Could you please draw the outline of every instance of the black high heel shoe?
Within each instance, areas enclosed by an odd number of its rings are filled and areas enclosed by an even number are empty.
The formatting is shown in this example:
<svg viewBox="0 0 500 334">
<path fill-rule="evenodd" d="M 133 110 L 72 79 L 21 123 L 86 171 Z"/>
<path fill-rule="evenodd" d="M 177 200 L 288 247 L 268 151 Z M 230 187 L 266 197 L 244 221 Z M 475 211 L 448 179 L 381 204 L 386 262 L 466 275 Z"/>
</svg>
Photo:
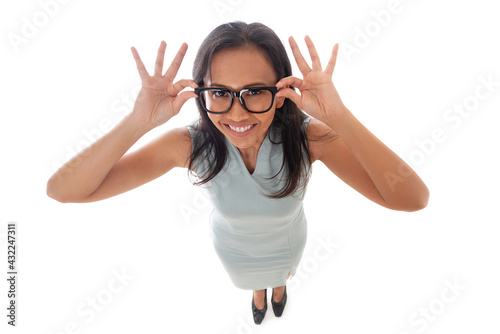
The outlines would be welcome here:
<svg viewBox="0 0 500 334">
<path fill-rule="evenodd" d="M 286 286 L 285 285 L 284 294 L 281 301 L 279 302 L 275 302 L 273 298 L 274 294 L 274 290 L 273 288 L 273 292 L 271 300 L 273 309 L 273 311 L 276 317 L 281 317 L 282 314 L 286 304 L 287 298 Z"/>
<path fill-rule="evenodd" d="M 261 310 L 257 309 L 254 302 L 254 296 L 252 299 L 252 308 L 253 316 L 255 324 L 260 325 L 262 321 L 263 320 L 267 310 L 267 288 L 265 291 L 265 305 L 263 309 Z"/>
</svg>

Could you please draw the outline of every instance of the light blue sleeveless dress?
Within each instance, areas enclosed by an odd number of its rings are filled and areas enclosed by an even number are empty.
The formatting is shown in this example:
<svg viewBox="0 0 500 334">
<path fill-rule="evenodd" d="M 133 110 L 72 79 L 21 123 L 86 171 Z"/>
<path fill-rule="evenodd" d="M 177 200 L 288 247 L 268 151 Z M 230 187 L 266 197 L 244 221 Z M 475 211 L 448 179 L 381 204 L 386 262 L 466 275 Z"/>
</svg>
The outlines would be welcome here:
<svg viewBox="0 0 500 334">
<path fill-rule="evenodd" d="M 306 188 L 291 196 L 279 199 L 273 199 L 263 196 L 262 192 L 269 194 L 282 188 L 283 184 L 283 171 L 273 180 L 264 180 L 279 172 L 282 162 L 282 145 L 272 144 L 269 131 L 259 149 L 255 171 L 250 175 L 237 148 L 225 137 L 229 153 L 225 168 L 213 179 L 202 186 L 206 194 L 211 200 L 214 207 L 210 217 L 210 235 L 215 251 L 233 283 L 238 288 L 246 290 L 257 290 L 285 286 L 289 271 L 292 279 L 295 274 L 305 248 L 307 237 L 307 224 L 302 201 Z M 206 160 L 194 161 L 194 169 L 197 175 L 206 168 Z M 198 131 L 188 125 L 193 145 L 194 138 L 199 135 Z M 310 117 L 304 120 L 302 129 L 305 133 Z"/>
</svg>

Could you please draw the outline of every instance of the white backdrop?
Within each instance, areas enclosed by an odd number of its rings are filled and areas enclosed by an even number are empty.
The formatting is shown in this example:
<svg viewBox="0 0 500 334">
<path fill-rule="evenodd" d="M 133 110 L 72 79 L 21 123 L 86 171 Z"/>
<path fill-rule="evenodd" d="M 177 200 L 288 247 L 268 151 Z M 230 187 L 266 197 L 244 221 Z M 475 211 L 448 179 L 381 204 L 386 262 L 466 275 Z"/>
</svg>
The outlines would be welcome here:
<svg viewBox="0 0 500 334">
<path fill-rule="evenodd" d="M 386 333 L 393 334 L 499 332 L 500 283 L 497 200 L 499 183 L 498 134 L 500 98 L 500 55 L 498 14 L 489 0 L 459 1 L 402 0 L 316 1 L 209 0 L 205 1 L 100 1 L 27 0 L 0 4 L 1 29 L 0 98 L 1 171 L 0 176 L 0 236 L 2 277 L 7 276 L 7 222 L 17 222 L 17 281 L 16 328 L 7 324 L 9 282 L 0 280 L 1 332 L 24 333 L 263 333 L 316 331 L 320 333 Z M 306 56 L 304 35 L 312 36 L 325 65 L 335 42 L 340 48 L 333 79 L 343 102 L 363 124 L 414 168 L 430 189 L 430 202 L 424 210 L 412 213 L 392 211 L 374 204 L 350 188 L 317 162 L 304 204 L 308 221 L 308 241 L 298 273 L 288 284 L 288 302 L 282 318 L 275 318 L 270 307 L 261 326 L 254 325 L 251 313 L 251 292 L 234 287 L 212 248 L 208 226 L 211 205 L 189 181 L 185 170 L 176 169 L 133 191 L 100 202 L 84 204 L 62 204 L 46 196 L 46 182 L 59 165 L 100 137 L 130 111 L 141 82 L 129 47 L 136 46 L 148 70 L 152 71 L 160 40 L 167 41 L 166 65 L 184 40 L 190 47 L 177 78 L 191 78 L 192 64 L 199 44 L 216 25 L 232 20 L 259 21 L 273 28 L 284 42 L 294 65 L 287 39 L 292 34 Z M 144 136 L 132 149 L 137 148 L 169 129 L 187 124 L 198 116 L 191 99 L 174 119 Z M 294 75 L 301 76 L 295 65 Z"/>
</svg>

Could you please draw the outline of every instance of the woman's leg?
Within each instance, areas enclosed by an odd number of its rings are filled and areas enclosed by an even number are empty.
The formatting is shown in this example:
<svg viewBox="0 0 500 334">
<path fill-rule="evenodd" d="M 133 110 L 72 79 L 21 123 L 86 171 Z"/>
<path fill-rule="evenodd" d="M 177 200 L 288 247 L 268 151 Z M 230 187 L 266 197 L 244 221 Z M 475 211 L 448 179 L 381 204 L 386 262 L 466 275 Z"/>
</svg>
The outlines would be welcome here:
<svg viewBox="0 0 500 334">
<path fill-rule="evenodd" d="M 254 290 L 254 303 L 257 309 L 261 310 L 264 309 L 265 305 L 265 293 L 266 289 L 261 289 L 263 290 Z"/>
<path fill-rule="evenodd" d="M 277 287 L 273 289 L 273 298 L 274 302 L 280 302 L 282 299 L 284 295 L 285 286 L 280 286 L 282 287 Z M 287 279 L 290 277 L 290 273 L 289 271 Z"/>
<path fill-rule="evenodd" d="M 265 299 L 264 301 L 265 294 L 265 290 L 267 289 L 264 289 L 260 290 L 255 290 L 253 291 L 254 295 L 254 301 L 255 305 L 259 310 L 263 309 L 265 305 Z M 279 302 L 282 300 L 284 293 L 285 286 L 283 286 L 279 287 L 273 288 L 274 295 L 273 299 L 275 302 Z M 289 271 L 287 279 L 291 276 Z"/>
</svg>

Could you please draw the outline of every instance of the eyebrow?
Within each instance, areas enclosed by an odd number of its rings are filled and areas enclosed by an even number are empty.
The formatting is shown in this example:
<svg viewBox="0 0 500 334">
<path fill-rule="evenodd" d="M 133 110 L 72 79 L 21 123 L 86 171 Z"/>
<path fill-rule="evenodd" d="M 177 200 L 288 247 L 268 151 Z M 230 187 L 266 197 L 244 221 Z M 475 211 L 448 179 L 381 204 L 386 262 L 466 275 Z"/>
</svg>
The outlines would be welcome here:
<svg viewBox="0 0 500 334">
<path fill-rule="evenodd" d="M 267 86 L 269 85 L 261 82 L 255 82 L 243 86 L 243 88 L 252 87 L 263 86 Z M 208 86 L 212 87 L 216 87 L 232 89 L 231 87 L 224 85 L 216 83 L 212 83 Z"/>
</svg>

